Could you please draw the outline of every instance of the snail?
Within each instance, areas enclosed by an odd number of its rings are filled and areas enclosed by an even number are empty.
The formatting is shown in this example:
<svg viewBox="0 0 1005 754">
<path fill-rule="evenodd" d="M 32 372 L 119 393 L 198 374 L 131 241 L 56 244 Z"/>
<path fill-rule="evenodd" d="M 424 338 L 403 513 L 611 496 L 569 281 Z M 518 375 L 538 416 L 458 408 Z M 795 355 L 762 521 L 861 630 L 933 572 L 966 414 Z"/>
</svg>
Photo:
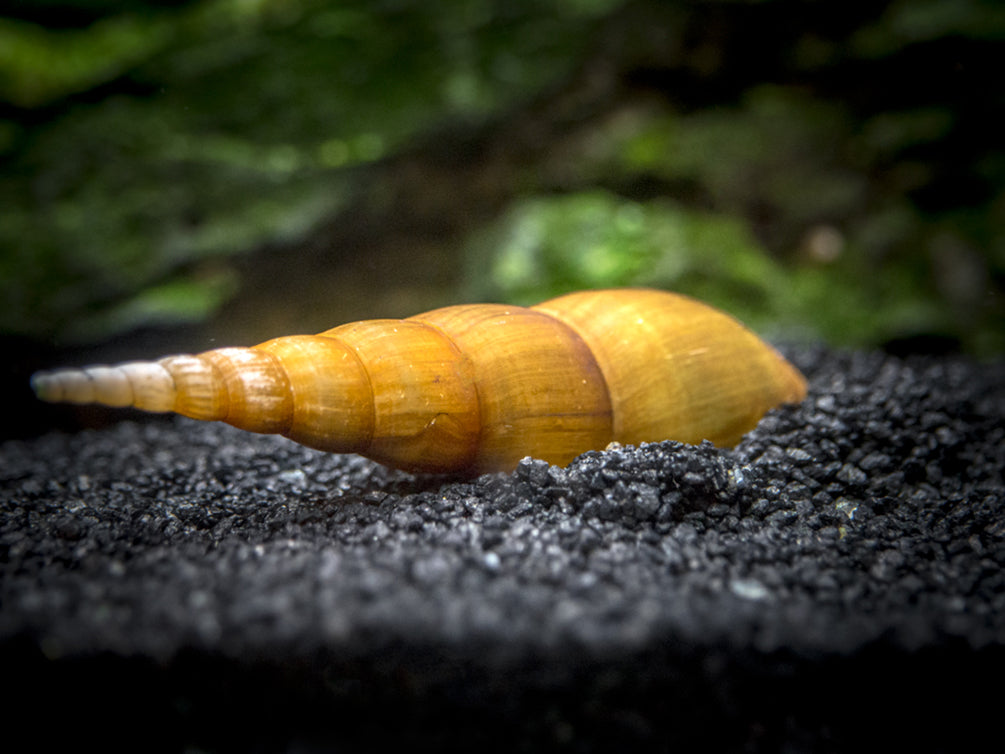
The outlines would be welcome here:
<svg viewBox="0 0 1005 754">
<path fill-rule="evenodd" d="M 319 334 L 279 337 L 250 348 L 221 348 L 194 355 L 175 355 L 155 361 L 40 372 L 31 379 L 36 395 L 44 401 L 130 406 L 153 412 L 170 411 L 200 420 L 219 420 L 256 433 L 280 433 L 304 445 L 331 452 L 353 452 L 408 471 L 469 474 L 513 469 L 525 455 L 564 465 L 586 450 L 602 449 L 612 441 L 629 445 L 670 439 L 694 444 L 706 439 L 725 447 L 736 443 L 771 407 L 802 401 L 807 391 L 804 377 L 776 351 L 729 315 L 683 295 L 648 289 L 615 289 L 571 293 L 528 308 L 494 304 L 449 306 L 405 319 L 370 320 L 342 325 Z"/>
</svg>

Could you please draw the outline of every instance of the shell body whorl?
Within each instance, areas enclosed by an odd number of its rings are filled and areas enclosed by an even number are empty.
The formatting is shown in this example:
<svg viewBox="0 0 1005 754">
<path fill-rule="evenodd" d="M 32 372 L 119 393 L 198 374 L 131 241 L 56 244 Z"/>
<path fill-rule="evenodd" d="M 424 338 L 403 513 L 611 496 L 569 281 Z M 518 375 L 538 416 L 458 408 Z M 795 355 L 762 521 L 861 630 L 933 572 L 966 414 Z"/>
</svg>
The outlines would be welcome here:
<svg viewBox="0 0 1005 754">
<path fill-rule="evenodd" d="M 151 411 L 172 411 L 198 419 L 223 421 L 251 431 L 283 434 L 304 445 L 334 452 L 354 452 L 411 471 L 472 473 L 511 469 L 526 454 L 563 465 L 585 450 L 600 449 L 612 441 L 628 444 L 671 439 L 694 443 L 707 439 L 719 445 L 732 445 L 772 407 L 802 400 L 806 391 L 805 379 L 773 349 L 728 315 L 684 296 L 648 289 L 618 289 L 569 294 L 529 308 L 498 305 L 465 305 L 442 308 L 402 320 L 371 320 L 343 325 L 319 334 L 280 337 L 250 348 L 227 348 L 145 362 L 38 373 L 32 383 L 42 400 L 129 406 Z"/>
<path fill-rule="evenodd" d="M 605 291 L 572 293 L 532 307 L 566 322 L 583 337 L 606 378 L 613 409 L 613 439 L 623 444 L 636 444 L 660 438 L 696 444 L 706 439 L 723 446 L 733 445 L 774 406 L 802 401 L 806 392 L 806 380 L 780 354 L 729 315 L 688 297 L 650 289 L 622 289 Z"/>
</svg>

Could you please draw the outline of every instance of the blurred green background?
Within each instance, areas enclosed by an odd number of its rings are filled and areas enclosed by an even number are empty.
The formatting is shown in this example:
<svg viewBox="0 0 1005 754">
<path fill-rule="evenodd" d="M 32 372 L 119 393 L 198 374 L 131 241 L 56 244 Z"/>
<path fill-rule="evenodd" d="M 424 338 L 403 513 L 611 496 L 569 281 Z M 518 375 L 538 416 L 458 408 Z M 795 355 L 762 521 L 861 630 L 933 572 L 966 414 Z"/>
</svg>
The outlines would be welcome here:
<svg viewBox="0 0 1005 754">
<path fill-rule="evenodd" d="M 691 293 L 735 314 L 770 338 L 857 347 L 956 350 L 992 357 L 1005 350 L 1005 88 L 998 82 L 1005 57 L 1005 4 L 972 0 L 906 0 L 899 2 L 617 2 L 613 0 L 343 0 L 158 0 L 38 0 L 0 3 L 0 334 L 24 353 L 17 376 L 47 362 L 139 336 L 153 350 L 173 330 L 188 333 L 186 350 L 255 342 L 278 334 L 318 331 L 352 318 L 405 315 L 465 299 L 532 302 L 573 288 L 648 284 Z"/>
</svg>

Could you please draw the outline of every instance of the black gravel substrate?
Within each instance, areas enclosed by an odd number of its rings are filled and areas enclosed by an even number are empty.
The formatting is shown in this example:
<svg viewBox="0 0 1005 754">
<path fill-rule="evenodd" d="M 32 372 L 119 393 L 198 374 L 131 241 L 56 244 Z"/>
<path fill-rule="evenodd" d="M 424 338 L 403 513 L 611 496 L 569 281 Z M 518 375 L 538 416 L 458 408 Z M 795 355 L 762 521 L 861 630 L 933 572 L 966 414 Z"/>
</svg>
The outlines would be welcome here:
<svg viewBox="0 0 1005 754">
<path fill-rule="evenodd" d="M 278 438 L 243 434 L 226 426 L 170 418 L 1 444 L 0 648 L 7 736 L 21 729 L 33 752 L 63 741 L 80 748 L 192 751 L 542 750 L 866 751 L 881 748 L 960 751 L 997 732 L 1005 694 L 1005 365 L 982 366 L 962 360 L 807 350 L 791 354 L 811 379 L 811 395 L 801 406 L 775 411 L 733 451 L 668 443 L 585 454 L 564 470 L 526 459 L 515 473 L 462 481 L 411 477 L 353 457 L 320 454 Z M 40 711 L 47 724 L 27 723 Z"/>
</svg>

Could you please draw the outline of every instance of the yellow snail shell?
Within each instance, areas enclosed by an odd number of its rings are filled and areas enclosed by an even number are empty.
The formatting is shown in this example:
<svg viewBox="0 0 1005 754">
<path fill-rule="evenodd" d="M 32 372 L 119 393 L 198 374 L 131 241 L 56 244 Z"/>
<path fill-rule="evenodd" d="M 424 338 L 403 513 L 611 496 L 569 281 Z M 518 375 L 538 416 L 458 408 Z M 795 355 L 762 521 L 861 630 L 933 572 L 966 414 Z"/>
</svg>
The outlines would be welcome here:
<svg viewBox="0 0 1005 754">
<path fill-rule="evenodd" d="M 777 352 L 730 316 L 685 296 L 648 289 L 613 289 L 569 294 L 528 308 L 490 304 L 450 306 L 401 320 L 371 320 L 343 325 L 317 335 L 283 336 L 250 348 L 226 348 L 144 362 L 37 373 L 31 383 L 43 401 L 131 406 L 148 411 L 171 411 L 201 420 L 220 420 L 249 431 L 282 434 L 307 446 L 333 452 L 353 452 L 410 471 L 470 473 L 511 469 L 527 454 L 558 465 L 614 441 L 625 444 L 667 440 L 733 445 L 773 406 L 801 401 L 807 392 L 805 378 Z"/>
</svg>

